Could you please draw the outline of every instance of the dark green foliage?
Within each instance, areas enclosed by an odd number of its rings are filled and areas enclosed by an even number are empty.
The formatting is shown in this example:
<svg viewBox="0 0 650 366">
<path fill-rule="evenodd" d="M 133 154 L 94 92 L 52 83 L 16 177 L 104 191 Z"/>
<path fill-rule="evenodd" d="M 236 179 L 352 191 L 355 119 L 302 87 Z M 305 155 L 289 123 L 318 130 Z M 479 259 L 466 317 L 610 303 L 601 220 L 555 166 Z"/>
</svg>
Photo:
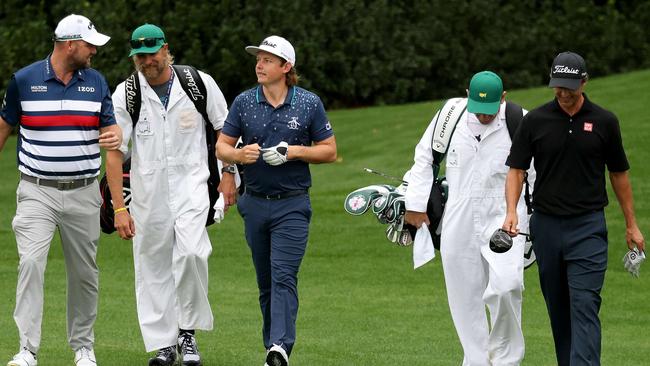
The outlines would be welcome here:
<svg viewBox="0 0 650 366">
<path fill-rule="evenodd" d="M 553 57 L 561 51 L 570 50 L 580 53 L 586 58 L 591 76 L 601 76 L 650 66 L 650 37 L 646 27 L 650 22 L 650 3 L 642 1 L 527 0 L 515 1 L 473 0 L 444 1 L 440 0 L 420 0 L 276 1 L 228 1 L 152 0 L 145 2 L 118 0 L 70 0 L 34 1 L 2 0 L 0 4 L 0 93 L 4 90 L 12 72 L 46 55 L 52 49 L 51 36 L 58 20 L 71 12 L 88 16 L 102 32 L 113 37 L 93 61 L 93 66 L 105 74 L 112 88 L 132 71 L 132 64 L 127 55 L 130 32 L 145 21 L 159 25 L 165 30 L 172 51 L 179 63 L 192 64 L 214 76 L 229 102 L 242 90 L 255 84 L 254 59 L 243 51 L 244 46 L 257 43 L 269 34 L 283 35 L 293 43 L 297 52 L 297 67 L 302 77 L 300 85 L 318 92 L 329 107 L 403 103 L 462 94 L 471 74 L 484 69 L 493 70 L 502 76 L 508 89 L 542 85 L 547 81 L 548 69 Z"/>
</svg>

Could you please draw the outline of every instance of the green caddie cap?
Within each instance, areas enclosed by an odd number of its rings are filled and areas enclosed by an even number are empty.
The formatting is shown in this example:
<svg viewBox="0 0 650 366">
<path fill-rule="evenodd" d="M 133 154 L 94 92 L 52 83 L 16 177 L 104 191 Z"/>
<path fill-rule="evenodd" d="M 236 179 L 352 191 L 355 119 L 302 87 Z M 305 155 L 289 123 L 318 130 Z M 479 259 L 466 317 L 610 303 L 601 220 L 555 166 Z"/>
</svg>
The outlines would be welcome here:
<svg viewBox="0 0 650 366">
<path fill-rule="evenodd" d="M 132 34 L 130 43 L 131 45 L 131 50 L 129 56 L 130 57 L 137 54 L 149 54 L 156 53 L 166 42 L 164 33 L 161 28 L 152 24 L 144 24 L 134 30 Z"/>
<path fill-rule="evenodd" d="M 496 74 L 490 71 L 482 71 L 474 75 L 470 82 L 467 109 L 470 113 L 494 115 L 498 112 L 503 91 L 503 86 L 501 78 Z"/>
</svg>

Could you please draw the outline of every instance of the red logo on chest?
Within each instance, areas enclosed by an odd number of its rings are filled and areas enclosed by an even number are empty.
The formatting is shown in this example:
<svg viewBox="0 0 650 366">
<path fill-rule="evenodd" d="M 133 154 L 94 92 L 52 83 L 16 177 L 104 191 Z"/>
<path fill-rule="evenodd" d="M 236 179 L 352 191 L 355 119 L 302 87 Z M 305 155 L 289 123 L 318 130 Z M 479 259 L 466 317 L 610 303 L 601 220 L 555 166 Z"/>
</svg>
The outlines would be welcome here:
<svg viewBox="0 0 650 366">
<path fill-rule="evenodd" d="M 593 128 L 593 123 L 589 122 L 585 122 L 584 125 L 583 130 L 587 132 L 592 132 Z"/>
</svg>

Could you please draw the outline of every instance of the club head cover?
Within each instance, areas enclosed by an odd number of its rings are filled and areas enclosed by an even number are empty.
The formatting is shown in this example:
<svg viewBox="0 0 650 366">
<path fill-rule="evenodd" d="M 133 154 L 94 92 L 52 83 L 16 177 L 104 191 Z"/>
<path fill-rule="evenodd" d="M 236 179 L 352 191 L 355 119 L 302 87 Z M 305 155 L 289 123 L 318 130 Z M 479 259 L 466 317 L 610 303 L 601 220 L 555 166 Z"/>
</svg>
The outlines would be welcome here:
<svg viewBox="0 0 650 366">
<path fill-rule="evenodd" d="M 381 192 L 381 196 L 377 197 L 373 203 L 372 210 L 375 215 L 380 215 L 383 210 L 387 207 L 393 198 L 396 192 L 396 188 L 392 186 L 384 186 L 388 189 Z M 390 194 L 393 193 L 393 195 Z"/>
<path fill-rule="evenodd" d="M 348 194 L 345 200 L 344 205 L 345 211 L 352 215 L 361 215 L 365 213 L 371 205 L 374 207 L 375 201 L 387 195 L 390 191 L 395 189 L 391 186 L 387 185 L 372 185 L 370 186 L 362 187 Z"/>
<path fill-rule="evenodd" d="M 400 194 L 396 192 L 390 192 L 386 198 L 387 203 L 382 203 L 383 210 L 376 212 L 377 219 L 381 223 L 392 223 L 397 221 L 400 217 L 404 215 L 405 211 L 405 197 Z M 373 207 L 373 212 L 375 212 L 375 207 Z"/>
</svg>

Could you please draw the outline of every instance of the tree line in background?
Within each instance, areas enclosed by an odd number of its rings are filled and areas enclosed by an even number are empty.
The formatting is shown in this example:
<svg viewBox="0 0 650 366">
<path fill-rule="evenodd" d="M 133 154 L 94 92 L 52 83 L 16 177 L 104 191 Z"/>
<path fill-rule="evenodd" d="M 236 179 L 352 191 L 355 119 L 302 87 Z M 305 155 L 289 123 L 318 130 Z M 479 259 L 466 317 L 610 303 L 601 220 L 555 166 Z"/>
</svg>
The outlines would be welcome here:
<svg viewBox="0 0 650 366">
<path fill-rule="evenodd" d="M 404 103 L 454 96 L 463 93 L 471 74 L 488 68 L 502 76 L 506 89 L 544 85 L 547 81 L 550 63 L 557 53 L 567 50 L 578 52 L 585 57 L 590 75 L 594 77 L 650 67 L 650 1 L 638 0 L 410 0 L 280 1 L 110 0 L 0 0 L 0 90 L 3 94 L 12 73 L 32 62 L 42 59 L 51 51 L 53 30 L 60 19 L 71 13 L 86 15 L 95 23 L 99 31 L 113 37 L 93 60 L 93 67 L 101 71 L 113 88 L 134 70 L 128 56 L 130 35 L 133 29 L 146 21 L 163 27 L 177 63 L 193 65 L 212 74 L 230 103 L 238 93 L 255 84 L 254 58 L 243 51 L 244 46 L 259 43 L 266 35 L 277 34 L 289 39 L 296 49 L 300 84 L 320 95 L 328 108 Z"/>
</svg>

